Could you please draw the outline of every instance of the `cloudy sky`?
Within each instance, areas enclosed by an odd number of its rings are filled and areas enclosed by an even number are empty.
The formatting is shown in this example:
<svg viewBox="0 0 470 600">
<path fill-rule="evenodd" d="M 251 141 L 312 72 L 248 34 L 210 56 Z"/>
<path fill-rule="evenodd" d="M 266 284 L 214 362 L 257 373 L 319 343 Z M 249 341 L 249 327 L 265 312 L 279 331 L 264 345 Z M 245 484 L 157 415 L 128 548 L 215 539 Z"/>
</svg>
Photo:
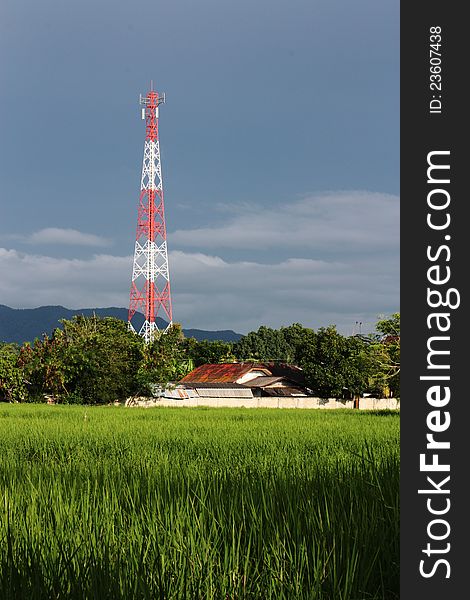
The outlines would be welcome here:
<svg viewBox="0 0 470 600">
<path fill-rule="evenodd" d="M 117 2 L 113 0 L 2 0 L 0 10 L 0 303 L 19 308 L 59 303 L 69 308 L 128 306 L 144 135 L 137 98 L 148 91 L 151 78 L 168 100 L 160 111 L 160 133 L 174 316 L 185 327 L 234 330 L 245 333 L 263 324 L 274 327 L 299 322 L 314 328 L 335 323 L 342 333 L 372 330 L 377 317 L 399 311 L 399 4 L 397 0 L 290 0 L 189 0 Z"/>
</svg>

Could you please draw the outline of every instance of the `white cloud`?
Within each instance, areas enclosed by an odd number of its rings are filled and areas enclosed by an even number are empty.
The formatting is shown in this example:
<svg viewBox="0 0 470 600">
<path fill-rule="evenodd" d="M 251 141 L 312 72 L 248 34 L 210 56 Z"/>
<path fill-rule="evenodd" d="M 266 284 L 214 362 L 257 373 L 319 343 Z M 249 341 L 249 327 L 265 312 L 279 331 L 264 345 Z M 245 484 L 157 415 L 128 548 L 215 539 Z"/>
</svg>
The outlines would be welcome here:
<svg viewBox="0 0 470 600">
<path fill-rule="evenodd" d="M 0 236 L 5 240 L 19 241 L 27 244 L 36 245 L 62 245 L 77 246 L 100 247 L 106 247 L 111 245 L 112 241 L 103 237 L 69 228 L 59 228 L 52 227 L 39 230 L 29 235 L 15 234 L 8 234 Z"/>
<path fill-rule="evenodd" d="M 297 248 L 310 252 L 314 250 L 331 253 L 365 252 L 389 249 L 397 250 L 399 237 L 399 200 L 397 196 L 365 191 L 346 191 L 319 194 L 307 197 L 294 203 L 291 202 L 269 208 L 258 206 L 243 206 L 238 214 L 221 226 L 214 226 L 185 230 L 177 230 L 169 236 L 169 242 L 173 247 L 196 248 L 232 248 L 237 249 L 264 250 L 276 248 L 288 249 Z"/>
<path fill-rule="evenodd" d="M 37 307 L 43 305 L 63 305 L 69 308 L 76 308 L 110 306 L 127 306 L 126 282 L 130 279 L 132 264 L 132 257 L 119 257 L 107 255 L 96 255 L 89 259 L 69 259 L 21 253 L 17 251 L 0 248 L 0 279 L 2 283 L 1 303 L 14 307 Z"/>
<path fill-rule="evenodd" d="M 399 309 L 399 202 L 396 196 L 367 192 L 338 192 L 311 196 L 287 205 L 268 208 L 245 205 L 222 225 L 174 232 L 169 239 L 174 318 L 186 327 L 210 329 L 232 329 L 244 333 L 263 324 L 274 327 L 299 322 L 315 328 L 335 323 L 343 333 L 351 333 L 356 321 L 362 321 L 362 331 L 372 330 L 379 314 L 388 314 Z M 0 248 L 0 280 L 3 286 L 0 302 L 15 307 L 33 307 L 48 304 L 61 304 L 69 308 L 127 306 L 133 256 L 122 257 L 103 254 L 81 259 L 54 258 Z M 34 233 L 30 240 L 36 243 L 69 242 L 104 245 L 104 239 L 77 231 L 50 228 Z M 246 249 L 250 260 L 233 259 L 233 249 Z"/>
<path fill-rule="evenodd" d="M 398 265 L 391 261 L 358 260 L 354 261 L 322 261 L 310 259 L 288 259 L 275 264 L 266 264 L 255 262 L 228 262 L 216 257 L 206 257 L 202 260 L 200 255 L 174 251 L 171 255 L 172 282 L 174 294 L 175 319 L 183 319 L 184 324 L 208 329 L 231 328 L 243 332 L 257 328 L 262 324 L 277 327 L 297 321 L 315 328 L 335 323 L 342 332 L 350 333 L 356 321 L 363 321 L 363 331 L 372 330 L 379 314 L 395 312 L 399 308 Z"/>
<path fill-rule="evenodd" d="M 356 319 L 364 322 L 363 331 L 375 322 L 378 314 L 392 312 L 398 309 L 397 265 L 392 263 L 378 264 L 374 261 L 332 262 L 309 259 L 288 259 L 275 264 L 264 264 L 257 262 L 228 262 L 219 257 L 198 253 L 175 251 L 169 257 L 172 282 L 174 318 L 186 327 L 213 329 L 234 329 L 243 333 L 264 324 L 277 327 L 297 321 L 312 327 L 334 324 L 342 331 L 349 334 Z M 3 285 L 2 303 L 15 307 L 33 307 L 48 304 L 61 304 L 69 308 L 116 306 L 127 307 L 132 257 L 98 255 L 86 260 L 62 259 L 26 254 L 0 248 L 0 275 Z"/>
</svg>

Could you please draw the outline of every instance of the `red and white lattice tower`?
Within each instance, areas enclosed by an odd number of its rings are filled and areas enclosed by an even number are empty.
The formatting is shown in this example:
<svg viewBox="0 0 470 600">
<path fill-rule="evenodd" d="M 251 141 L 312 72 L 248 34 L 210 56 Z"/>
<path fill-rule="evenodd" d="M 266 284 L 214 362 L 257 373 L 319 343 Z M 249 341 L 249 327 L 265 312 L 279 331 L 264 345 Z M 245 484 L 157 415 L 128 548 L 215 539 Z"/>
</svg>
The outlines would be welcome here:
<svg viewBox="0 0 470 600">
<path fill-rule="evenodd" d="M 138 218 L 135 247 L 128 319 L 130 328 L 136 332 L 133 322 L 136 312 L 143 313 L 144 321 L 138 332 L 148 344 L 153 338 L 155 331 L 159 330 L 156 320 L 159 316 L 168 322 L 168 326 L 172 324 L 172 312 L 165 217 L 158 129 L 159 105 L 165 102 L 165 95 L 159 95 L 152 87 L 145 97 L 139 96 L 142 107 L 142 117 L 146 122 L 146 136 L 144 150 Z"/>
</svg>

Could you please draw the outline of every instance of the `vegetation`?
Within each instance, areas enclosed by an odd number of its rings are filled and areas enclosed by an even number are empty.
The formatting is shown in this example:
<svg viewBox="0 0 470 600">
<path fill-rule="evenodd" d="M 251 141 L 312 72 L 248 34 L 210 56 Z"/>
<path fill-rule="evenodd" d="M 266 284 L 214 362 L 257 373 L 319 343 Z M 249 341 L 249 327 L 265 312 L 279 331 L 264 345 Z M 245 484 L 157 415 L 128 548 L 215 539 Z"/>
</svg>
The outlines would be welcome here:
<svg viewBox="0 0 470 600">
<path fill-rule="evenodd" d="M 321 328 L 316 332 L 297 323 L 277 330 L 262 326 L 255 332 L 251 332 L 233 345 L 233 352 L 238 359 L 267 361 L 278 360 L 296 364 L 303 369 L 308 384 L 315 393 L 324 397 L 341 397 L 345 395 L 355 396 L 367 391 L 382 395 L 391 393 L 396 397 L 400 396 L 399 380 L 400 360 L 400 313 L 395 313 L 389 318 L 382 318 L 376 325 L 377 333 L 369 336 L 356 336 L 346 337 L 339 334 L 334 326 Z"/>
<path fill-rule="evenodd" d="M 11 344 L 0 345 L 0 398 L 11 402 L 44 400 L 46 394 L 66 403 L 103 404 L 138 394 L 149 395 L 156 384 L 163 386 L 172 381 L 177 381 L 195 367 L 203 364 L 239 360 L 270 361 L 274 360 L 299 365 L 303 370 L 307 384 L 315 394 L 324 397 L 352 397 L 368 391 L 381 395 L 387 392 L 399 397 L 400 336 L 400 317 L 398 313 L 377 323 L 377 334 L 368 337 L 360 336 L 346 337 L 339 334 L 333 326 L 314 331 L 299 324 L 273 329 L 263 326 L 234 343 L 219 341 L 198 341 L 193 338 L 185 338 L 180 326 L 176 323 L 164 334 L 159 333 L 151 344 L 145 345 L 140 337 L 130 332 L 123 321 L 113 317 L 75 316 L 72 320 L 62 320 L 63 329 L 58 329 L 31 344 L 26 343 L 20 348 Z"/>
<path fill-rule="evenodd" d="M 312 343 L 308 345 L 299 363 L 303 368 L 310 384 L 320 396 L 329 397 L 341 397 L 346 393 L 357 396 L 368 388 L 371 366 L 367 345 L 359 338 L 351 337 L 347 338 L 339 334 L 334 327 L 320 329 L 313 337 Z"/>
<path fill-rule="evenodd" d="M 0 344 L 0 399 L 2 394 L 7 401 L 12 402 L 25 400 L 27 394 L 22 370 L 18 366 L 19 347 L 15 344 Z"/>
<path fill-rule="evenodd" d="M 41 340 L 36 340 L 32 347 L 27 342 L 21 349 L 18 360 L 28 383 L 29 394 L 32 399 L 40 399 L 44 393 L 60 397 L 69 403 L 80 402 L 91 404 L 102 402 L 110 402 L 116 399 L 133 393 L 136 389 L 134 377 L 140 363 L 141 353 L 141 341 L 129 332 L 124 322 L 116 319 L 78 316 L 71 321 L 63 321 L 64 330 L 56 328 L 51 337 L 46 336 Z"/>
<path fill-rule="evenodd" d="M 120 319 L 77 316 L 30 345 L 0 344 L 0 398 L 12 404 L 0 406 L 0 487 L 4 496 L 0 510 L 0 598 L 6 599 L 199 599 L 395 600 L 398 596 L 399 467 L 398 416 L 394 412 L 250 410 L 238 409 L 131 409 L 87 406 L 107 403 L 135 394 L 151 394 L 155 385 L 176 381 L 199 364 L 237 360 L 280 361 L 301 365 L 309 386 L 321 396 L 358 394 L 367 389 L 399 395 L 400 321 L 399 314 L 379 320 L 375 336 L 345 338 L 332 326 L 315 331 L 297 324 L 275 330 L 264 326 L 235 343 L 200 341 L 185 337 L 177 324 L 146 346 Z M 63 404 L 87 404 L 83 406 L 16 405 L 20 402 L 42 401 L 50 394 Z"/>
<path fill-rule="evenodd" d="M 197 367 L 206 364 L 214 364 L 234 361 L 236 358 L 233 353 L 233 344 L 229 342 L 204 340 L 199 342 L 193 338 L 187 338 L 185 347 L 187 355 L 192 362 L 192 367 Z"/>
<path fill-rule="evenodd" d="M 84 599 L 155 599 L 376 600 L 395 600 L 399 593 L 399 415 L 392 413 L 375 414 L 362 411 L 321 411 L 217 409 L 128 409 L 109 407 L 6 405 L 0 408 L 0 485 L 3 497 L 0 513 L 0 596 L 1 600 Z"/>
<path fill-rule="evenodd" d="M 400 313 L 394 313 L 390 319 L 382 319 L 377 323 L 376 328 L 379 333 L 371 349 L 371 355 L 374 362 L 374 375 L 372 378 L 372 384 L 375 384 L 377 388 L 381 389 L 388 388 L 392 394 L 398 397 L 400 396 Z"/>
</svg>

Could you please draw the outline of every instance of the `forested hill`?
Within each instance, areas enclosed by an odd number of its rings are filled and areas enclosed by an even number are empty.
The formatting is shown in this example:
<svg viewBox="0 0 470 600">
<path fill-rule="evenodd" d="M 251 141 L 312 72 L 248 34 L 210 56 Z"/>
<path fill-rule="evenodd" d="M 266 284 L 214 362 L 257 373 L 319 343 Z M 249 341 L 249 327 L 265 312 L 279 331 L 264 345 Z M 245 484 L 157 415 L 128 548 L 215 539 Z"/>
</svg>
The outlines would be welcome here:
<svg viewBox="0 0 470 600">
<path fill-rule="evenodd" d="M 111 316 L 127 321 L 127 309 L 114 307 L 104 308 L 92 308 L 71 310 L 61 306 L 44 306 L 32 309 L 14 309 L 4 305 L 0 305 L 0 342 L 14 342 L 21 344 L 25 341 L 32 341 L 37 337 L 41 337 L 43 333 L 51 334 L 53 329 L 60 326 L 59 319 L 70 319 L 75 315 L 81 315 L 90 316 L 94 313 L 101 317 Z M 236 341 L 243 336 L 231 330 L 213 331 L 208 331 L 196 329 L 182 329 L 186 337 L 193 337 L 199 340 L 213 340 Z M 157 318 L 159 327 L 165 327 L 165 323 L 161 318 Z M 140 325 L 136 314 L 136 326 Z"/>
</svg>

